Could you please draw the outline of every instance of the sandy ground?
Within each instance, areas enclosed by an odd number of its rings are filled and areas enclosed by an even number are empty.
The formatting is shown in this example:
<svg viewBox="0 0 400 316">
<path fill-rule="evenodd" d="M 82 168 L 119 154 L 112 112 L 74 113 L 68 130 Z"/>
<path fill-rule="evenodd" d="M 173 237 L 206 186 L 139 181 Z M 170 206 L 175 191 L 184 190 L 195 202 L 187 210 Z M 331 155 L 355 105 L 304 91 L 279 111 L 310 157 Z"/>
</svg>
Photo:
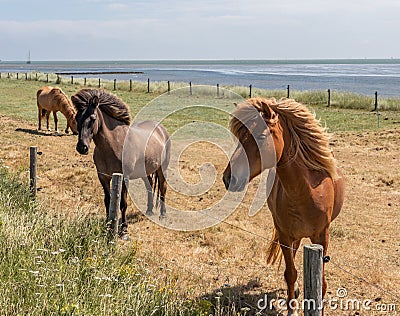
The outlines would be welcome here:
<svg viewBox="0 0 400 316">
<path fill-rule="evenodd" d="M 393 309 L 393 303 L 400 314 L 400 239 L 399 235 L 400 211 L 400 129 L 373 132 L 351 133 L 338 133 L 333 136 L 332 145 L 337 159 L 346 179 L 346 200 L 341 213 L 332 225 L 329 253 L 332 259 L 326 266 L 326 276 L 328 283 L 327 297 L 340 305 L 352 300 L 363 302 L 370 300 L 369 309 L 361 306 L 359 310 L 346 310 L 346 306 L 326 309 L 326 315 L 396 315 L 394 311 L 382 312 L 378 309 Z M 249 191 L 240 207 L 224 222 L 210 228 L 194 232 L 183 232 L 166 229 L 153 223 L 145 217 L 131 203 L 128 207 L 130 242 L 120 242 L 122 247 L 132 247 L 138 257 L 160 271 L 160 276 L 167 273 L 174 275 L 178 285 L 187 297 L 208 297 L 213 299 L 220 290 L 223 294 L 222 303 L 235 302 L 236 306 L 252 308 L 247 315 L 255 314 L 258 301 L 266 296 L 270 298 L 285 298 L 284 267 L 266 266 L 266 249 L 272 233 L 272 219 L 266 204 L 256 216 L 248 217 L 249 206 L 257 185 L 257 181 L 249 185 Z M 65 212 L 74 217 L 78 211 L 104 217 L 103 196 L 91 156 L 80 156 L 75 150 L 76 136 L 36 131 L 36 126 L 23 122 L 0 116 L 0 161 L 12 170 L 21 172 L 22 179 L 27 181 L 29 166 L 29 146 L 38 146 L 40 153 L 38 167 L 38 201 L 56 212 Z M 206 144 L 199 144 L 185 151 L 180 158 L 179 165 L 183 178 L 190 183 L 196 183 L 199 179 L 198 167 L 207 162 L 211 162 L 217 170 L 217 180 L 220 180 L 228 159 Z M 166 195 L 171 204 L 186 210 L 201 209 L 218 201 L 225 192 L 222 182 L 216 181 L 215 185 L 202 195 L 190 198 L 174 193 L 171 188 Z M 296 258 L 300 283 L 302 283 L 302 255 Z M 278 306 L 263 315 L 280 315 Z M 346 297 L 338 297 L 342 289 L 346 290 Z"/>
</svg>

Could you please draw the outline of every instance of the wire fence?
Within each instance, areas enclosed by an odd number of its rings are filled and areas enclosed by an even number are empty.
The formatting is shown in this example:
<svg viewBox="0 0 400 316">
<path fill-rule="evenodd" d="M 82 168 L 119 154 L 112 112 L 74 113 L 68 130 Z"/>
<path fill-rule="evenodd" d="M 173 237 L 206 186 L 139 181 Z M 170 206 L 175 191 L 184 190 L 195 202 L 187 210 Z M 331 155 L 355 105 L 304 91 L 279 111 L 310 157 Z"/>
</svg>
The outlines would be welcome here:
<svg viewBox="0 0 400 316">
<path fill-rule="evenodd" d="M 333 107 L 374 111 L 385 110 L 400 111 L 400 96 L 396 97 L 379 97 L 379 91 L 371 91 L 371 95 L 365 95 L 349 92 L 335 90 L 329 88 L 325 90 L 314 90 L 300 91 L 289 85 L 284 87 L 280 90 L 270 90 L 258 88 L 251 83 L 247 87 L 243 86 L 224 86 L 225 87 L 232 90 L 245 98 L 259 96 L 263 97 L 292 98 L 299 102 L 310 105 L 324 105 L 328 107 Z M 10 80 L 16 80 L 37 81 L 46 83 L 78 85 L 83 87 L 96 88 L 103 88 L 112 91 L 144 92 L 158 94 L 168 93 L 173 89 L 189 86 L 192 87 L 193 82 L 153 81 L 149 77 L 146 82 L 141 81 L 127 80 L 119 80 L 115 79 L 111 80 L 96 78 L 92 75 L 89 77 L 85 77 L 85 72 L 77 76 L 72 75 L 68 77 L 62 74 L 33 72 L 29 73 L 0 73 L 0 78 L 6 78 Z M 219 89 L 222 85 L 219 83 L 215 83 L 216 89 L 216 95 L 218 96 Z"/>
</svg>

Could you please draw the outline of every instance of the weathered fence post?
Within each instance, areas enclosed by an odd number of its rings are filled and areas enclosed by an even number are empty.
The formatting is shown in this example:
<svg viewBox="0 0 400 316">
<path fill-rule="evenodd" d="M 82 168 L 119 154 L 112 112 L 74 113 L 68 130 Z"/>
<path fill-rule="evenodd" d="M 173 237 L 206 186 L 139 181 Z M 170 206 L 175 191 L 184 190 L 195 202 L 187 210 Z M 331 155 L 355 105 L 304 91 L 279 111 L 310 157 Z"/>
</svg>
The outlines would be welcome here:
<svg viewBox="0 0 400 316">
<path fill-rule="evenodd" d="M 17 81 L 19 78 L 19 73 L 17 71 L 16 76 Z"/>
<path fill-rule="evenodd" d="M 304 268 L 304 299 L 302 308 L 304 309 L 304 316 L 321 316 L 323 311 L 322 292 L 322 284 L 323 262 L 323 246 L 316 244 L 309 245 L 305 245 L 304 248 L 303 266 Z"/>
<path fill-rule="evenodd" d="M 116 90 L 116 79 L 114 79 L 113 91 L 114 90 Z"/>
<path fill-rule="evenodd" d="M 217 84 L 217 97 L 221 96 L 220 95 L 219 88 L 219 84 Z"/>
<path fill-rule="evenodd" d="M 28 80 L 28 73 L 25 73 L 25 80 Z"/>
<path fill-rule="evenodd" d="M 328 92 L 328 96 L 327 107 L 330 107 L 331 103 L 331 90 L 329 89 L 326 91 Z"/>
<path fill-rule="evenodd" d="M 192 96 L 192 83 L 190 80 L 189 84 L 190 90 L 190 96 Z"/>
<path fill-rule="evenodd" d="M 252 84 L 250 84 L 249 87 L 249 96 L 251 99 L 252 95 Z"/>
<path fill-rule="evenodd" d="M 49 80 L 49 76 L 47 72 L 46 77 L 46 81 L 48 84 Z"/>
<path fill-rule="evenodd" d="M 170 81 L 168 81 L 168 95 L 170 95 Z"/>
<path fill-rule="evenodd" d="M 291 97 L 290 96 L 290 85 L 287 85 L 287 98 Z"/>
<path fill-rule="evenodd" d="M 30 179 L 29 188 L 32 195 L 34 197 L 36 196 L 37 188 L 37 146 L 31 146 L 30 149 Z"/>
<path fill-rule="evenodd" d="M 129 91 L 132 92 L 132 79 L 130 79 L 130 86 Z"/>
<path fill-rule="evenodd" d="M 150 93 L 150 78 L 148 78 L 147 83 L 147 93 Z"/>
<path fill-rule="evenodd" d="M 84 86 L 86 86 L 87 82 L 87 78 L 85 76 L 84 81 Z"/>
<path fill-rule="evenodd" d="M 378 93 L 376 90 L 375 94 L 374 107 L 374 111 L 378 111 Z"/>
<path fill-rule="evenodd" d="M 38 73 L 36 73 L 35 77 L 35 81 L 38 81 Z"/>
<path fill-rule="evenodd" d="M 111 190 L 109 211 L 108 220 L 110 224 L 110 230 L 113 235 L 114 236 L 118 235 L 118 230 L 119 216 L 121 197 L 122 186 L 123 174 L 119 173 L 113 173 L 112 178 Z"/>
<path fill-rule="evenodd" d="M 98 82 L 98 88 L 102 87 L 101 86 L 101 80 L 99 77 Z"/>
<path fill-rule="evenodd" d="M 74 78 L 75 77 L 71 76 L 71 84 L 75 83 L 74 82 Z"/>
</svg>

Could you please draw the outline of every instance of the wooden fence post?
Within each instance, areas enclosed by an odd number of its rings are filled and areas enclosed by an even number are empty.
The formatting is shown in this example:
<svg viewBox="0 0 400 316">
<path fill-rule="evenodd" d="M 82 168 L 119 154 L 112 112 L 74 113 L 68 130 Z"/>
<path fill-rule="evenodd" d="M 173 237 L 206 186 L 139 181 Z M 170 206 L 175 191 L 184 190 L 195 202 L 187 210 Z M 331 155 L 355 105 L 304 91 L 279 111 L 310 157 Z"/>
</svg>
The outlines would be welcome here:
<svg viewBox="0 0 400 316">
<path fill-rule="evenodd" d="M 101 86 L 101 80 L 99 77 L 98 82 L 98 88 L 102 87 Z"/>
<path fill-rule="evenodd" d="M 287 98 L 291 97 L 290 96 L 290 85 L 287 85 Z"/>
<path fill-rule="evenodd" d="M 374 111 L 378 111 L 378 93 L 376 90 L 375 94 L 374 107 Z"/>
<path fill-rule="evenodd" d="M 252 86 L 250 83 L 249 88 L 249 96 L 251 99 L 252 95 Z"/>
<path fill-rule="evenodd" d="M 168 81 L 168 95 L 170 95 L 170 81 Z"/>
<path fill-rule="evenodd" d="M 85 76 L 84 81 L 84 86 L 86 86 L 87 82 L 87 78 Z"/>
<path fill-rule="evenodd" d="M 38 73 L 36 73 L 35 77 L 35 81 L 38 81 Z"/>
<path fill-rule="evenodd" d="M 118 230 L 119 216 L 121 196 L 122 186 L 123 174 L 119 173 L 113 173 L 112 178 L 111 190 L 109 211 L 108 220 L 110 224 L 111 234 L 112 232 L 113 236 L 117 236 L 118 234 Z"/>
<path fill-rule="evenodd" d="M 305 245 L 304 248 L 303 266 L 304 268 L 304 299 L 302 308 L 304 309 L 304 316 L 321 316 L 323 311 L 322 292 L 322 284 L 323 262 L 323 246 L 316 244 L 309 245 Z"/>
<path fill-rule="evenodd" d="M 116 79 L 114 79 L 114 85 L 113 89 L 115 92 L 116 88 Z"/>
<path fill-rule="evenodd" d="M 132 79 L 130 79 L 130 87 L 129 91 L 132 92 Z"/>
<path fill-rule="evenodd" d="M 46 83 L 50 82 L 49 81 L 49 76 L 47 72 L 46 77 Z"/>
<path fill-rule="evenodd" d="M 74 79 L 72 75 L 71 77 L 71 84 L 75 83 L 74 82 Z"/>
<path fill-rule="evenodd" d="M 16 76 L 17 81 L 19 78 L 19 73 L 17 71 Z"/>
<path fill-rule="evenodd" d="M 25 73 L 25 80 L 28 80 L 28 73 Z"/>
<path fill-rule="evenodd" d="M 30 181 L 29 188 L 31 193 L 33 197 L 36 197 L 37 189 L 37 146 L 31 146 L 30 149 Z"/>
<path fill-rule="evenodd" d="M 148 78 L 147 83 L 147 93 L 150 93 L 150 78 Z"/>
<path fill-rule="evenodd" d="M 326 91 L 328 92 L 328 96 L 327 107 L 330 107 L 331 103 L 331 90 L 329 89 Z"/>
<path fill-rule="evenodd" d="M 189 84 L 190 90 L 190 96 L 192 96 L 192 83 L 190 80 Z"/>
<path fill-rule="evenodd" d="M 219 88 L 219 84 L 217 84 L 217 97 L 221 96 L 220 95 Z"/>
</svg>

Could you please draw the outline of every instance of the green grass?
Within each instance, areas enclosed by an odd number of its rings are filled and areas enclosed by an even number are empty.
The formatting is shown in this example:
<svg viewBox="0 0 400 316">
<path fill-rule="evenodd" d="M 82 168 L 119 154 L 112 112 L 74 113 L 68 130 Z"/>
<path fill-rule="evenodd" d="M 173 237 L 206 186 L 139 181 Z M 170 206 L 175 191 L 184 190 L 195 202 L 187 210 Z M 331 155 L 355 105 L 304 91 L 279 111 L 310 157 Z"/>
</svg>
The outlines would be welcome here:
<svg viewBox="0 0 400 316">
<path fill-rule="evenodd" d="M 15 175 L 10 175 L 4 167 L 0 166 L 0 258 L 1 262 L 0 281 L 0 303 L 2 315 L 202 315 L 210 310 L 211 305 L 203 302 L 190 301 L 176 294 L 176 276 L 169 274 L 160 278 L 144 263 L 137 260 L 135 254 L 137 247 L 134 242 L 127 248 L 109 241 L 102 221 L 93 217 L 78 215 L 70 219 L 60 213 L 56 215 L 45 211 L 30 197 L 30 193 Z"/>
<path fill-rule="evenodd" d="M 327 108 L 327 91 L 291 91 L 291 97 L 307 105 L 315 111 L 318 118 L 332 131 L 351 131 L 374 130 L 378 129 L 378 116 L 376 112 L 371 112 L 374 101 L 372 97 L 351 93 L 333 91 L 331 97 L 331 106 Z M 83 79 L 75 78 L 71 85 L 71 79 L 65 77 L 59 78 L 55 75 L 49 75 L 49 83 L 46 83 L 46 74 L 38 74 L 38 80 L 25 80 L 25 75 L 19 74 L 19 81 L 13 73 L 9 80 L 3 72 L 0 82 L 0 114 L 34 123 L 37 123 L 36 91 L 43 85 L 59 85 L 69 96 L 74 94 L 83 87 Z M 151 82 L 151 92 L 147 94 L 147 83 L 133 82 L 132 91 L 129 91 L 129 81 L 117 82 L 117 90 L 113 91 L 113 81 L 102 81 L 101 86 L 121 97 L 129 106 L 133 117 L 147 104 L 167 91 L 167 82 Z M 182 122 L 201 120 L 212 121 L 227 126 L 230 116 L 222 112 L 217 114 L 203 108 L 200 112 L 193 112 L 189 110 L 177 111 L 163 122 L 171 132 L 182 126 Z M 379 122 L 380 128 L 392 128 L 400 125 L 400 98 L 378 100 L 380 113 Z M 286 96 L 286 90 L 263 90 L 254 88 L 252 95 L 256 96 L 282 98 Z M 233 109 L 232 102 L 228 105 L 223 97 L 217 98 L 213 96 L 209 99 L 224 111 Z M 248 97 L 248 87 L 225 87 L 241 97 Z M 99 79 L 87 79 L 87 87 L 97 88 Z M 171 83 L 171 89 L 181 88 L 187 85 L 184 83 Z M 161 111 L 164 106 L 160 103 L 158 108 L 154 108 L 154 117 Z M 181 102 L 180 96 L 175 95 L 176 99 L 172 98 L 169 102 Z M 185 102 L 196 102 L 194 95 L 191 99 L 186 97 Z M 60 114 L 61 121 L 59 126 L 65 126 L 64 119 Z M 30 78 L 35 79 L 36 74 L 29 74 Z M 225 102 L 224 108 L 220 107 L 221 102 Z M 188 88 L 182 91 L 189 91 Z M 168 99 L 163 95 L 164 100 Z M 225 91 L 221 86 L 221 91 Z"/>
</svg>

